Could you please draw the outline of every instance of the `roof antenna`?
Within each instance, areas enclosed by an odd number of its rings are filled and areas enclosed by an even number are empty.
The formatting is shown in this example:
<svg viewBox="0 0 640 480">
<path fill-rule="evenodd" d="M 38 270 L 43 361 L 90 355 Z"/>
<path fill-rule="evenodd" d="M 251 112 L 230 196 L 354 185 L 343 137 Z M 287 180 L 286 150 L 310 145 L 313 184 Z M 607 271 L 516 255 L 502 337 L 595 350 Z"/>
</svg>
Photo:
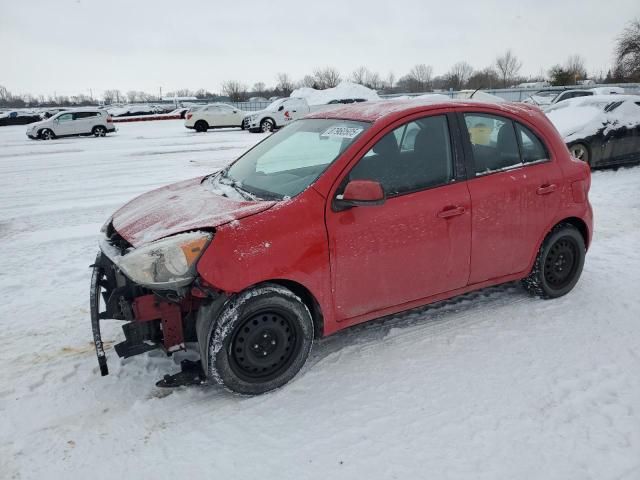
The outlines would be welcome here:
<svg viewBox="0 0 640 480">
<path fill-rule="evenodd" d="M 482 86 L 480 86 L 480 87 L 473 91 L 473 92 L 470 96 L 469 98 L 472 99 L 476 92 L 482 89 Z"/>
</svg>

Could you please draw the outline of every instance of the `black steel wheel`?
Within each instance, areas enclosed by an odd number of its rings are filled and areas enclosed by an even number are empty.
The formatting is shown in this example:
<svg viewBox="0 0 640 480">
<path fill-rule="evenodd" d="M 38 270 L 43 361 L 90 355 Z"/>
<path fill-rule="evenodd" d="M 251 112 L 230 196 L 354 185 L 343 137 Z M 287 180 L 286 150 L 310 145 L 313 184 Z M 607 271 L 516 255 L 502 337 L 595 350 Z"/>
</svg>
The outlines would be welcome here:
<svg viewBox="0 0 640 480">
<path fill-rule="evenodd" d="M 291 364 L 302 343 L 302 333 L 299 323 L 291 316 L 289 312 L 276 309 L 259 311 L 244 320 L 235 330 L 229 346 L 230 364 L 236 375 L 248 382 L 262 382 L 271 380 L 287 369 Z"/>
<path fill-rule="evenodd" d="M 208 376 L 226 388 L 236 393 L 252 395 L 264 393 L 284 385 L 296 375 L 305 363 L 311 349 L 314 333 L 312 316 L 304 302 L 289 290 L 277 284 L 263 284 L 242 293 L 228 302 L 214 318 L 198 318 L 198 340 L 200 345 L 203 367 Z"/>
<path fill-rule="evenodd" d="M 586 251 L 584 238 L 575 226 L 567 223 L 563 223 L 556 226 L 545 239 L 539 251 L 531 273 L 523 281 L 524 287 L 533 294 L 545 298 L 555 298 L 564 295 L 573 289 L 580 277 L 584 264 Z"/>
</svg>

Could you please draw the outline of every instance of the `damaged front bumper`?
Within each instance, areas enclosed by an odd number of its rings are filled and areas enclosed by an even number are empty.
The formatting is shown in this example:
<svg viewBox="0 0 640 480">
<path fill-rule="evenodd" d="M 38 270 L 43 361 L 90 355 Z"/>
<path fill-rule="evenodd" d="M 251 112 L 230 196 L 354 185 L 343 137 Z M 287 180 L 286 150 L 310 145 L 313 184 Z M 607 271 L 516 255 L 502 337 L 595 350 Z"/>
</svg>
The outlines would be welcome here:
<svg viewBox="0 0 640 480">
<path fill-rule="evenodd" d="M 189 294 L 178 297 L 175 292 L 157 292 L 137 285 L 121 273 L 113 262 L 101 251 L 94 262 L 91 284 L 90 301 L 91 323 L 95 348 L 101 375 L 108 375 L 107 361 L 100 329 L 100 321 L 107 319 L 125 321 L 122 327 L 126 339 L 113 347 L 120 358 L 127 358 L 160 347 L 169 355 L 176 351 L 185 349 L 185 342 L 193 340 L 195 327 L 190 328 L 192 312 L 197 309 L 198 299 Z"/>
</svg>

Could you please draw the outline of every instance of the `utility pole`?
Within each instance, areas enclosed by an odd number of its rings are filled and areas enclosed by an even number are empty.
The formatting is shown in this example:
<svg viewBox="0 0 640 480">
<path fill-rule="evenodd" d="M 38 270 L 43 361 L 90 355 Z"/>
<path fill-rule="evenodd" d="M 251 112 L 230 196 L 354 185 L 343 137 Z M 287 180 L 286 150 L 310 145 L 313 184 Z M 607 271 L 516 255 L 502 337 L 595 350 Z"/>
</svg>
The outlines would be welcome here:
<svg viewBox="0 0 640 480">
<path fill-rule="evenodd" d="M 159 90 L 159 101 L 162 101 L 162 88 L 160 85 Z"/>
</svg>

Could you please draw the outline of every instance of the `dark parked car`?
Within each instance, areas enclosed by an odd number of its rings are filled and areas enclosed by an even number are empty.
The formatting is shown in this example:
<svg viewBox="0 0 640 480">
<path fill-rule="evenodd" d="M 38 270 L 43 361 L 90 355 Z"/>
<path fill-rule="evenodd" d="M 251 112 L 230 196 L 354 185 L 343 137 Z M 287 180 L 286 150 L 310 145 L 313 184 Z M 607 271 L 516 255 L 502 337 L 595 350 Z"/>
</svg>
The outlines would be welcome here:
<svg viewBox="0 0 640 480">
<path fill-rule="evenodd" d="M 0 126 L 21 125 L 30 124 L 42 120 L 42 118 L 39 113 L 24 111 L 10 111 L 8 112 L 0 113 Z"/>
<path fill-rule="evenodd" d="M 601 95 L 572 99 L 557 104 L 547 109 L 546 114 L 562 135 L 569 149 L 575 157 L 584 161 L 592 167 L 600 167 L 640 162 L 640 95 Z"/>
</svg>

